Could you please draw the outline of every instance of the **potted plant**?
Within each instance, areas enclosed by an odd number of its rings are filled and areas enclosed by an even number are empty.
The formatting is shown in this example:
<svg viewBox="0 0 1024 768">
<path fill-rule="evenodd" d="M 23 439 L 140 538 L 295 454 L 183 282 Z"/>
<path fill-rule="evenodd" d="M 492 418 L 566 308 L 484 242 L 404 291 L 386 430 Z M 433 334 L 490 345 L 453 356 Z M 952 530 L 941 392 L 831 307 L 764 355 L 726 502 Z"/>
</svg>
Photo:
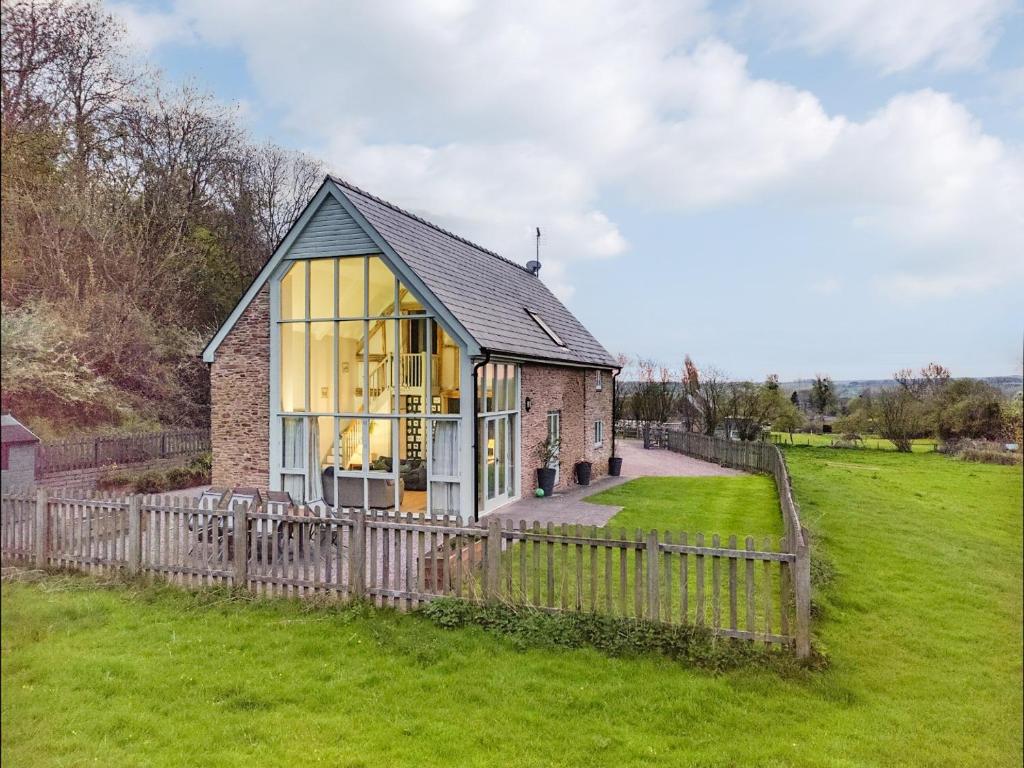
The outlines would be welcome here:
<svg viewBox="0 0 1024 768">
<path fill-rule="evenodd" d="M 551 496 L 553 493 L 556 475 L 556 470 L 553 465 L 559 458 L 561 439 L 556 437 L 549 437 L 537 444 L 537 456 L 540 466 L 537 470 L 537 486 L 543 492 L 543 496 Z"/>
</svg>

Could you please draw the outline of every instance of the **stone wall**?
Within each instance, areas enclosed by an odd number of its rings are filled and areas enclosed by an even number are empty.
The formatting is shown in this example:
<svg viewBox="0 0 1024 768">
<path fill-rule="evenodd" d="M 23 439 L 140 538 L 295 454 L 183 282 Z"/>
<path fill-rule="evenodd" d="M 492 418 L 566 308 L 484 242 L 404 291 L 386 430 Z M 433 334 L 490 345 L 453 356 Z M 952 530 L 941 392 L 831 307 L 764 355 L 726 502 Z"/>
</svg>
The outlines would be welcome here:
<svg viewBox="0 0 1024 768">
<path fill-rule="evenodd" d="M 211 370 L 211 440 L 213 456 L 213 484 L 220 486 L 253 486 L 263 489 L 268 488 L 270 479 L 269 434 L 270 344 L 269 287 L 265 286 L 248 306 L 216 351 Z"/>
<path fill-rule="evenodd" d="M 573 469 L 578 461 L 585 460 L 593 462 L 592 478 L 596 479 L 607 474 L 608 459 L 611 454 L 611 421 L 612 399 L 610 373 L 604 371 L 602 389 L 598 392 L 596 370 L 524 363 L 521 369 L 521 418 L 522 496 L 532 495 L 537 487 L 535 470 L 539 467 L 536 446 L 547 438 L 547 415 L 549 411 L 560 411 L 562 439 L 558 490 L 565 490 L 575 484 Z M 599 419 L 605 421 L 605 441 L 599 448 L 594 445 L 594 421 Z M 532 400 L 529 413 L 525 408 L 526 398 Z"/>
</svg>

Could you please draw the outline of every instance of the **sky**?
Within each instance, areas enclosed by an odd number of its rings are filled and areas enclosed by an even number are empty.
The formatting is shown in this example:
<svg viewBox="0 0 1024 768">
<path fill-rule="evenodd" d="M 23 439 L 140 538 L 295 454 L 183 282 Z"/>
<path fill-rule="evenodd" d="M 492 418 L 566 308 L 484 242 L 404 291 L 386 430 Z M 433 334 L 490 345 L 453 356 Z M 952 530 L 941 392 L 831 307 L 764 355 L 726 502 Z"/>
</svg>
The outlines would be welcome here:
<svg viewBox="0 0 1024 768">
<path fill-rule="evenodd" d="M 522 263 L 534 257 L 534 227 L 541 227 L 541 277 L 611 352 L 646 357 L 678 369 L 685 353 L 736 378 L 804 378 L 820 373 L 839 379 L 887 378 L 896 369 L 939 361 L 961 376 L 1020 374 L 1024 339 L 1024 4 L 1008 0 L 744 0 L 715 4 L 692 0 L 598 0 L 557 2 L 445 0 L 375 3 L 302 0 L 257 3 L 250 0 L 118 0 L 105 5 L 125 22 L 132 51 L 174 82 L 191 81 L 238 109 L 240 119 L 256 138 L 309 153 L 351 182 Z"/>
</svg>

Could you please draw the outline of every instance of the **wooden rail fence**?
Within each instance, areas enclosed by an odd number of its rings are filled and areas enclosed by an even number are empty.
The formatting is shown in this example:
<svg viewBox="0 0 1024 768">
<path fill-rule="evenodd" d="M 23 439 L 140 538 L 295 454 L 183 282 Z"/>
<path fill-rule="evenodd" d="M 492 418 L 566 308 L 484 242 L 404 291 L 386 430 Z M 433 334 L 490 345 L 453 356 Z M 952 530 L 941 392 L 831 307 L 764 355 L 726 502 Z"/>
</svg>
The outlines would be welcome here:
<svg viewBox="0 0 1024 768">
<path fill-rule="evenodd" d="M 176 430 L 109 437 L 94 437 L 52 442 L 42 444 L 38 463 L 39 471 L 45 474 L 112 465 L 139 463 L 158 459 L 210 451 L 210 432 L 204 429 Z"/>
<path fill-rule="evenodd" d="M 469 525 L 455 518 L 347 510 L 333 514 L 304 507 L 269 504 L 213 509 L 194 499 L 150 496 L 113 497 L 96 494 L 39 491 L 3 494 L 0 509 L 0 551 L 5 562 L 100 572 L 150 573 L 184 586 L 228 584 L 268 596 L 328 595 L 341 599 L 364 598 L 379 604 L 408 610 L 442 596 L 529 606 L 542 610 L 587 612 L 703 627 L 717 636 L 790 647 L 801 655 L 798 598 L 800 555 L 770 541 L 692 534 L 503 521 L 490 517 L 484 525 Z"/>
</svg>

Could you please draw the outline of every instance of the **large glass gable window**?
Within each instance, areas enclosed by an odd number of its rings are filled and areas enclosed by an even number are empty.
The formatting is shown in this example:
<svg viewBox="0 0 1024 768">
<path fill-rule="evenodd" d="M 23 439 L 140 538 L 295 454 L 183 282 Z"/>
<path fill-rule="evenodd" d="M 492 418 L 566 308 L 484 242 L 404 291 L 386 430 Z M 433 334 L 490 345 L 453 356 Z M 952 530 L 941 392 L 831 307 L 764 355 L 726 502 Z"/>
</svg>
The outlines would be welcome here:
<svg viewBox="0 0 1024 768">
<path fill-rule="evenodd" d="M 289 262 L 280 278 L 276 319 L 278 359 L 275 412 L 281 444 L 277 459 L 280 487 L 302 502 L 324 501 L 328 506 L 456 514 L 460 513 L 460 347 L 378 256 L 319 259 Z"/>
</svg>

